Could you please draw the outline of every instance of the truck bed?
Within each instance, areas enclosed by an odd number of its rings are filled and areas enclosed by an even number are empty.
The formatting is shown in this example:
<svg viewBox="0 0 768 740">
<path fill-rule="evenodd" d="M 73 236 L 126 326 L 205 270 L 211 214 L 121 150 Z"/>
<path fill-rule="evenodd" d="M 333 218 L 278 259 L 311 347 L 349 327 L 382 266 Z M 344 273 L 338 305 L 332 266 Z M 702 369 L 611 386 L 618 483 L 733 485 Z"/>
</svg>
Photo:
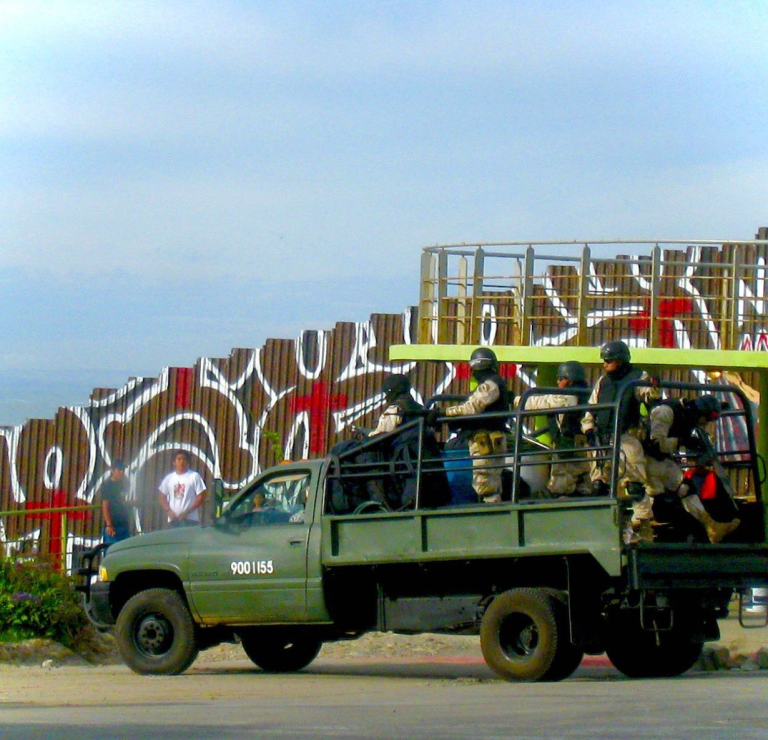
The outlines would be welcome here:
<svg viewBox="0 0 768 740">
<path fill-rule="evenodd" d="M 591 499 L 492 505 L 477 505 L 438 509 L 351 515 L 324 515 L 322 526 L 322 562 L 325 567 L 414 562 L 524 557 L 550 555 L 591 554 L 610 576 L 620 576 L 622 556 L 617 502 L 613 499 Z"/>
</svg>

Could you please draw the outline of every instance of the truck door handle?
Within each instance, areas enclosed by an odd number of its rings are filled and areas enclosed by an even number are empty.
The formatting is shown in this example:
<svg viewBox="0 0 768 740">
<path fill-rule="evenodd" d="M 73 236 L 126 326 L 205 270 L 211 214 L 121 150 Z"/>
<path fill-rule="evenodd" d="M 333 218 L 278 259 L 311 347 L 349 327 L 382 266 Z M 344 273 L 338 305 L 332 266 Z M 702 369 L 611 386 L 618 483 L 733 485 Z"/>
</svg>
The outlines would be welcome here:
<svg viewBox="0 0 768 740">
<path fill-rule="evenodd" d="M 300 545 L 305 543 L 305 539 L 303 538 L 295 538 L 289 540 L 289 545 L 293 546 Z"/>
</svg>

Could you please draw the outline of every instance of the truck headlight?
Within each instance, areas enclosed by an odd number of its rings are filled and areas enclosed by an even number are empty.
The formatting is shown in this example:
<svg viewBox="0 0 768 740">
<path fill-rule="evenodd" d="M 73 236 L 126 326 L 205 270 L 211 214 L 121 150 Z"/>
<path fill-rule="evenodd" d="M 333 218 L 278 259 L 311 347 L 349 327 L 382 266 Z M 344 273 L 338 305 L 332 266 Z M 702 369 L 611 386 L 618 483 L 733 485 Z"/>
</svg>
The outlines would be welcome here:
<svg viewBox="0 0 768 740">
<path fill-rule="evenodd" d="M 103 582 L 105 582 L 109 581 L 109 578 L 107 570 L 102 564 L 99 568 L 99 580 Z"/>
</svg>

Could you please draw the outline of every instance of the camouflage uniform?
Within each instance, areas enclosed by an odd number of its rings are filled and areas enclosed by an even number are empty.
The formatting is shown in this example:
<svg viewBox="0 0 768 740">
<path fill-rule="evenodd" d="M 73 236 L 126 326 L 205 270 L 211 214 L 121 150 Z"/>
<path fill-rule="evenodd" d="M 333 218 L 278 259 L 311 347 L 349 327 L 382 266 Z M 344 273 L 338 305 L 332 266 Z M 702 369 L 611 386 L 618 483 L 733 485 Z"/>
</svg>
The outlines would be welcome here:
<svg viewBox="0 0 768 740">
<path fill-rule="evenodd" d="M 387 433 L 395 431 L 402 423 L 404 418 L 404 410 L 397 404 L 390 404 L 384 411 L 379 418 L 376 428 L 371 432 L 369 436 L 373 436 Z"/>
<path fill-rule="evenodd" d="M 469 440 L 469 454 L 472 459 L 473 471 L 472 485 L 479 499 L 486 503 L 497 503 L 501 501 L 502 487 L 502 467 L 492 467 L 503 465 L 503 458 L 482 459 L 488 455 L 502 455 L 507 452 L 506 435 L 500 428 L 480 428 L 472 430 Z M 464 416 L 480 414 L 503 401 L 506 394 L 506 387 L 501 385 L 504 381 L 498 375 L 483 380 L 464 404 L 452 406 L 446 409 L 446 416 Z M 488 424 L 489 427 L 503 427 L 503 420 L 501 424 Z"/>
<path fill-rule="evenodd" d="M 717 543 L 737 528 L 741 520 L 735 519 L 728 523 L 715 522 L 704 507 L 694 485 L 686 480 L 682 470 L 673 457 L 681 444 L 685 445 L 684 433 L 689 437 L 696 425 L 676 425 L 681 437 L 669 436 L 675 424 L 675 411 L 668 401 L 655 407 L 650 414 L 650 432 L 647 445 L 649 449 L 646 458 L 646 467 L 651 496 L 670 491 L 677 492 L 680 497 L 684 510 L 703 525 L 711 542 Z"/>
<path fill-rule="evenodd" d="M 550 468 L 550 475 L 548 486 L 550 492 L 557 495 L 570 495 L 576 492 L 579 485 L 590 473 L 590 463 L 586 459 L 582 462 L 559 462 L 556 454 Z M 573 407 L 579 404 L 579 399 L 576 395 L 561 394 L 531 395 L 526 401 L 525 410 L 541 410 Z M 565 430 L 566 414 L 561 414 L 557 416 L 558 431 L 562 436 L 557 440 L 553 440 L 556 445 L 570 447 L 583 446 L 587 440 L 570 437 Z M 573 457 L 573 453 L 566 456 Z"/>
<path fill-rule="evenodd" d="M 641 440 L 642 433 L 640 428 L 638 415 L 637 421 L 633 419 L 629 426 L 623 429 L 620 423 L 620 466 L 618 471 L 620 490 L 623 495 L 627 495 L 627 486 L 633 483 L 641 485 L 645 490 L 645 496 L 633 506 L 633 522 L 648 521 L 652 519 L 652 507 L 651 488 L 647 480 L 646 459 Z M 648 404 L 660 398 L 660 389 L 650 386 L 636 386 L 631 395 L 631 402 Z M 590 477 L 593 482 L 609 483 L 611 472 L 611 461 L 592 462 Z M 590 404 L 601 403 L 601 391 L 607 377 L 603 375 L 597 382 L 589 399 Z M 595 414 L 587 411 L 582 421 L 582 431 L 586 433 L 597 428 Z M 636 371 L 637 378 L 646 381 L 650 380 L 650 376 L 644 371 Z M 602 435 L 608 435 L 613 430 L 601 429 Z"/>
</svg>

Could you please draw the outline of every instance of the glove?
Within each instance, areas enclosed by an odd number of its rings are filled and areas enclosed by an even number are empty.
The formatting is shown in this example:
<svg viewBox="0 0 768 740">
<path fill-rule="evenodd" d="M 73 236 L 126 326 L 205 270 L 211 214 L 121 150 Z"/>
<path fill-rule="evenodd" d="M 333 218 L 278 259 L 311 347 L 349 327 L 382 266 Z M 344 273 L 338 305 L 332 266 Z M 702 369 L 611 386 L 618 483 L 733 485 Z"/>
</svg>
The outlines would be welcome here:
<svg viewBox="0 0 768 740">
<path fill-rule="evenodd" d="M 656 460 L 663 460 L 668 458 L 669 456 L 662 452 L 658 440 L 649 440 L 644 443 L 644 448 L 646 456 L 648 456 Z"/>
<path fill-rule="evenodd" d="M 685 440 L 684 445 L 688 452 L 696 453 L 700 453 L 706 451 L 706 445 L 702 440 L 695 436 L 691 436 Z"/>
<path fill-rule="evenodd" d="M 596 432 L 594 428 L 586 430 L 585 435 L 588 446 L 593 447 L 597 446 L 597 436 Z"/>
<path fill-rule="evenodd" d="M 429 426 L 435 426 L 438 418 L 441 414 L 441 410 L 435 407 L 428 410 L 425 419 L 425 424 Z"/>
</svg>

